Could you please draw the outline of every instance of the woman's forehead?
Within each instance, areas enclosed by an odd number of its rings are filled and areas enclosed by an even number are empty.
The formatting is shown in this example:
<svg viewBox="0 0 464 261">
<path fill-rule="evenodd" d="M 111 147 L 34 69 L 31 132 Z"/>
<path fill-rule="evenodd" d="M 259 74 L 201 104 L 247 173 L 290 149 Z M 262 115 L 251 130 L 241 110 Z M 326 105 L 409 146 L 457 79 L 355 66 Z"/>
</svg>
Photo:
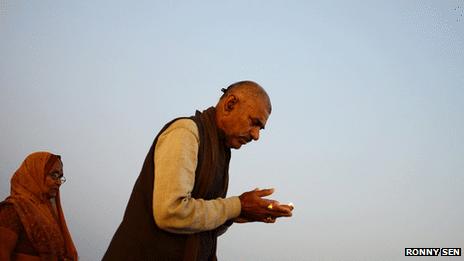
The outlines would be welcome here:
<svg viewBox="0 0 464 261">
<path fill-rule="evenodd" d="M 52 166 L 52 170 L 58 170 L 62 169 L 63 165 L 61 161 L 62 160 L 56 160 Z"/>
</svg>

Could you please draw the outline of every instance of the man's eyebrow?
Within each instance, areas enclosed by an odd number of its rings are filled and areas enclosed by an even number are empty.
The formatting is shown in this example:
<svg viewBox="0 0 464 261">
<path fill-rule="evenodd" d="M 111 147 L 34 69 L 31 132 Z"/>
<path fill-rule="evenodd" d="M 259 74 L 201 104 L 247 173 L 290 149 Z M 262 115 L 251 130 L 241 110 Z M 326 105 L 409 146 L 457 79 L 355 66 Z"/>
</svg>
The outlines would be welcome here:
<svg viewBox="0 0 464 261">
<path fill-rule="evenodd" d="M 256 118 L 252 118 L 253 122 L 253 124 L 254 124 L 261 127 L 262 131 L 263 129 L 264 131 L 265 127 L 263 123 L 260 119 Z"/>
</svg>

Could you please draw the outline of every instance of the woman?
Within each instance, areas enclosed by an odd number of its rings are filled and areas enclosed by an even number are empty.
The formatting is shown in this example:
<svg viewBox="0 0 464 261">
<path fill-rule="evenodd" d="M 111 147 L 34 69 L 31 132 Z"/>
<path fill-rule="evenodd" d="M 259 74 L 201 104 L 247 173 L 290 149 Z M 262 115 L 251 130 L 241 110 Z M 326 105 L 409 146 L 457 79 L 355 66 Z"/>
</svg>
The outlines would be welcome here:
<svg viewBox="0 0 464 261">
<path fill-rule="evenodd" d="M 38 152 L 28 155 L 11 179 L 11 194 L 6 200 L 0 203 L 0 260 L 31 261 L 48 260 L 52 261 L 77 260 L 77 253 L 68 230 L 60 203 L 59 187 L 66 180 L 63 176 L 63 167 L 60 156 L 45 152 Z"/>
</svg>

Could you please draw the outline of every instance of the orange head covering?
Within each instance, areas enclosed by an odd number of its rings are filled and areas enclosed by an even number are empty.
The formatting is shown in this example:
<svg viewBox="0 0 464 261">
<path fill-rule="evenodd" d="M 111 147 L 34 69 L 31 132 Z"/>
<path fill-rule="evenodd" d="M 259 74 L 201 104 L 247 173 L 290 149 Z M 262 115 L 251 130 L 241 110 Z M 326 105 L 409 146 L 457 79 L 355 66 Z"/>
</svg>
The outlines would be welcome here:
<svg viewBox="0 0 464 261">
<path fill-rule="evenodd" d="M 47 152 L 35 152 L 26 157 L 26 158 L 11 179 L 11 194 L 6 200 L 6 202 L 12 203 L 23 225 L 29 239 L 43 260 L 53 260 L 59 258 L 67 258 L 73 260 L 77 260 L 77 252 L 72 240 L 65 220 L 60 201 L 60 197 L 59 190 L 55 198 L 56 210 L 56 216 L 51 202 L 46 193 L 45 179 L 51 167 L 61 157 Z"/>
</svg>

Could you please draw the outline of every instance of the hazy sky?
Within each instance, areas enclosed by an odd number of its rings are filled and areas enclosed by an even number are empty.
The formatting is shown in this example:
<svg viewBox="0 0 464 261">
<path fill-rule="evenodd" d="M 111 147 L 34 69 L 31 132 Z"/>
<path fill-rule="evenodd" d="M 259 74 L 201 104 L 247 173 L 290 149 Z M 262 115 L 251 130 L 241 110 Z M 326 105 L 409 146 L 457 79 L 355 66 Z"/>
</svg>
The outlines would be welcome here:
<svg viewBox="0 0 464 261">
<path fill-rule="evenodd" d="M 237 195 L 254 188 L 276 187 L 273 198 L 295 204 L 294 217 L 272 224 L 235 224 L 219 239 L 218 255 L 221 260 L 403 260 L 405 247 L 464 247 L 464 0 L 440 1 L 48 1 L 22 1 L 0 0 L 0 199 L 9 195 L 9 179 L 25 157 L 33 151 L 46 150 L 62 155 L 67 181 L 60 190 L 69 227 L 82 260 L 100 260 L 120 222 L 135 180 L 154 137 L 165 123 L 175 117 L 186 116 L 215 104 L 223 87 L 240 80 L 251 79 L 265 87 L 272 99 L 273 111 L 260 140 L 233 152 L 230 173 L 229 195 Z"/>
</svg>

